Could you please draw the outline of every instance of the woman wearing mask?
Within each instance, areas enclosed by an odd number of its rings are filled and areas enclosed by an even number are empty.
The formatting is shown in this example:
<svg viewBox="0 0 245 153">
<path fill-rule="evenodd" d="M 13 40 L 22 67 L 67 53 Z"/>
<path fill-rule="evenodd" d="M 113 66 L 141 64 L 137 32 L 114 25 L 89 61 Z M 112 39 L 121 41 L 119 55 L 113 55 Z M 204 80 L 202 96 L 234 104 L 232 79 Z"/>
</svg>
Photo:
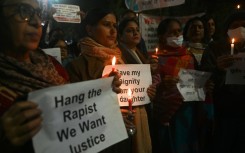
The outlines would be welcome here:
<svg viewBox="0 0 245 153">
<path fill-rule="evenodd" d="M 156 133 L 157 139 L 156 147 L 158 147 L 157 152 L 164 152 L 187 153 L 193 153 L 198 152 L 197 130 L 196 117 L 197 107 L 199 102 L 183 102 L 183 99 L 178 90 L 176 84 L 178 81 L 178 73 L 181 68 L 188 69 L 195 69 L 195 59 L 191 53 L 186 48 L 182 46 L 183 40 L 181 25 L 179 21 L 173 18 L 169 18 L 160 22 L 157 30 L 159 38 L 159 72 L 161 75 L 162 80 L 159 84 L 157 88 L 157 92 L 155 100 L 153 101 L 154 107 L 154 115 L 156 123 Z M 157 81 L 152 82 L 156 83 Z"/>
<path fill-rule="evenodd" d="M 245 112 L 245 107 L 244 103 L 245 99 L 244 92 L 245 94 L 245 86 L 241 84 L 225 84 L 227 69 L 228 67 L 232 66 L 236 58 L 231 53 L 231 39 L 234 38 L 235 40 L 234 55 L 245 51 L 245 16 L 245 12 L 235 12 L 229 16 L 226 22 L 226 28 L 225 33 L 227 39 L 214 43 L 207 48 L 203 55 L 202 64 L 202 68 L 207 71 L 212 72 L 212 79 L 215 84 L 213 95 L 215 112 L 215 141 L 213 146 L 214 152 L 233 153 L 240 153 L 244 152 L 245 132 L 244 133 L 245 125 L 245 118 L 244 120 Z"/>
<path fill-rule="evenodd" d="M 143 64 L 152 63 L 151 66 L 152 74 L 154 74 L 156 70 L 157 66 L 157 60 L 153 58 L 151 60 L 145 59 L 144 55 L 141 53 L 137 46 L 140 43 L 141 37 L 139 30 L 139 26 L 137 21 L 135 19 L 131 18 L 132 19 L 125 19 L 120 22 L 119 27 L 119 47 L 121 50 L 126 64 Z M 149 131 L 148 118 L 151 122 L 151 116 L 147 116 L 152 114 L 151 113 L 151 104 L 146 104 L 148 105 L 135 106 L 134 109 L 136 113 L 135 114 L 135 123 L 137 131 L 133 141 L 134 147 L 134 153 L 151 153 L 151 140 Z M 156 90 L 154 85 L 151 85 L 147 90 L 148 96 L 149 94 L 150 99 L 153 99 L 155 95 Z M 146 108 L 148 111 L 148 113 L 146 113 Z"/>
</svg>

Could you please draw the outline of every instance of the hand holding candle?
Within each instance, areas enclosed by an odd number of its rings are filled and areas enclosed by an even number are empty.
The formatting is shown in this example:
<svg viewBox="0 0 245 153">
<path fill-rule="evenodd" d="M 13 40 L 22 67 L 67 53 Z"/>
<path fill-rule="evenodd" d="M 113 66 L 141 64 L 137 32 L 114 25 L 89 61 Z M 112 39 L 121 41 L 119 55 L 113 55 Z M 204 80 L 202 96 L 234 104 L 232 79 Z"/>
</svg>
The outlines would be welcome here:
<svg viewBox="0 0 245 153">
<path fill-rule="evenodd" d="M 116 57 L 114 56 L 112 60 L 112 71 L 116 70 L 115 69 Z"/>
<path fill-rule="evenodd" d="M 232 38 L 231 49 L 231 55 L 235 54 L 234 53 L 234 44 L 235 40 L 236 39 Z"/>
<path fill-rule="evenodd" d="M 132 107 L 132 92 L 130 88 L 128 90 L 128 99 L 129 109 L 127 117 L 130 122 L 132 122 L 132 123 L 127 129 L 129 135 L 132 136 L 136 133 L 136 128 L 134 124 L 133 125 L 134 117 Z"/>
</svg>

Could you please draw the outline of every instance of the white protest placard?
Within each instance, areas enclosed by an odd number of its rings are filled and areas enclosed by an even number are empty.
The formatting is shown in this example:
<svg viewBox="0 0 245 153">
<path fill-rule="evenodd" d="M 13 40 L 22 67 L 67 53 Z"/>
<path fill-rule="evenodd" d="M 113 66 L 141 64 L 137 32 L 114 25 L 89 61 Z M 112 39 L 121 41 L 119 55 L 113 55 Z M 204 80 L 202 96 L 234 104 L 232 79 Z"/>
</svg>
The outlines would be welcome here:
<svg viewBox="0 0 245 153">
<path fill-rule="evenodd" d="M 185 3 L 185 0 L 125 0 L 125 3 L 128 9 L 135 10 L 133 11 L 138 12 L 140 11 L 153 9 L 167 7 L 175 6 L 180 5 Z"/>
<path fill-rule="evenodd" d="M 34 148 L 36 153 L 74 153 L 78 152 L 87 153 L 93 153 L 98 152 L 106 148 L 127 138 L 128 137 L 117 100 L 117 95 L 112 90 L 111 85 L 113 77 L 101 79 L 70 84 L 48 88 L 32 92 L 28 96 L 28 100 L 32 101 L 37 103 L 42 111 L 43 120 L 42 129 L 34 136 L 33 141 Z"/>
<path fill-rule="evenodd" d="M 76 23 L 80 23 L 81 22 L 81 18 L 79 14 L 77 13 L 80 11 L 80 7 L 76 5 L 59 4 L 52 4 L 52 8 L 53 6 L 56 10 L 56 12 L 53 16 L 54 19 L 58 22 Z"/>
<path fill-rule="evenodd" d="M 226 82 L 224 83 L 229 84 L 235 84 L 239 85 L 237 84 L 244 85 L 245 83 L 245 53 L 240 53 L 236 55 L 234 55 L 235 59 L 235 61 L 233 65 L 227 69 L 226 78 Z"/>
<path fill-rule="evenodd" d="M 129 88 L 131 89 L 132 93 L 132 98 L 133 106 L 143 105 L 149 103 L 150 101 L 149 97 L 147 94 L 147 89 L 152 83 L 152 79 L 151 75 L 150 66 L 149 64 L 119 64 L 121 65 L 116 65 L 114 66 L 117 72 L 118 71 L 121 75 L 120 82 L 121 80 L 122 84 L 121 87 L 122 91 L 118 96 L 118 101 L 121 107 L 122 106 L 128 106 L 128 95 L 127 93 Z M 112 70 L 112 65 L 107 65 L 109 66 L 106 66 L 103 72 L 103 75 L 109 74 Z"/>
<path fill-rule="evenodd" d="M 204 91 L 204 87 L 208 79 L 210 78 L 211 74 L 212 73 L 188 69 L 180 69 L 179 74 L 178 72 L 179 79 L 179 83 L 177 83 L 177 87 L 184 99 L 184 101 L 204 101 L 206 96 Z"/>
<path fill-rule="evenodd" d="M 55 59 L 61 63 L 62 63 L 61 56 L 61 52 L 60 48 L 48 48 L 46 49 L 42 49 L 45 53 L 49 55 L 54 57 Z"/>
</svg>

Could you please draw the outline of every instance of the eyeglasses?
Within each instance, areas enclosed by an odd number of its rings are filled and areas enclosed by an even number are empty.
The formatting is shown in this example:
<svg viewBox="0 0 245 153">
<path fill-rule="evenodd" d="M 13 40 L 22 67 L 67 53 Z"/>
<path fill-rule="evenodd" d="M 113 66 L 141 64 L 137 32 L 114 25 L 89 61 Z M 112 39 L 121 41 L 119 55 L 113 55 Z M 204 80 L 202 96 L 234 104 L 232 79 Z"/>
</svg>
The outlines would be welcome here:
<svg viewBox="0 0 245 153">
<path fill-rule="evenodd" d="M 17 7 L 16 12 L 15 14 L 12 14 L 15 15 L 17 12 L 20 15 L 21 19 L 28 22 L 32 20 L 35 14 L 37 14 L 37 15 L 41 21 L 42 19 L 42 12 L 40 8 L 34 9 L 31 5 L 22 3 L 18 4 L 13 4 L 0 6 L 3 7 L 8 7 L 15 6 Z M 9 16 L 9 17 L 13 16 L 11 14 L 11 16 Z"/>
</svg>

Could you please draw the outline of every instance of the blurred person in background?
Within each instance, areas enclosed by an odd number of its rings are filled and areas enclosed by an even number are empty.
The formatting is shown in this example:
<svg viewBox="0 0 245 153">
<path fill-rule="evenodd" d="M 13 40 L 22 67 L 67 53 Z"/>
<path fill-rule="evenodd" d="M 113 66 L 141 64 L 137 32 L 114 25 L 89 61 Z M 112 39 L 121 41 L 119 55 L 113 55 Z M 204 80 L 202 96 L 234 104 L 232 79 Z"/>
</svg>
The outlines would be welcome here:
<svg viewBox="0 0 245 153">
<path fill-rule="evenodd" d="M 226 75 L 228 68 L 232 66 L 237 58 L 233 56 L 240 53 L 245 53 L 245 11 L 238 11 L 231 14 L 227 19 L 225 23 L 224 38 L 220 40 L 209 45 L 209 46 L 204 52 L 201 66 L 204 71 L 212 72 L 212 79 L 214 83 L 214 89 L 213 94 L 215 121 L 214 137 L 213 152 L 232 153 L 242 153 L 245 151 L 244 147 L 245 143 L 245 117 L 245 107 L 244 103 L 245 99 L 244 92 L 245 94 L 245 88 L 244 84 L 226 84 Z M 231 55 L 231 41 L 233 37 L 235 39 L 234 48 L 234 54 L 235 55 Z"/>
</svg>

